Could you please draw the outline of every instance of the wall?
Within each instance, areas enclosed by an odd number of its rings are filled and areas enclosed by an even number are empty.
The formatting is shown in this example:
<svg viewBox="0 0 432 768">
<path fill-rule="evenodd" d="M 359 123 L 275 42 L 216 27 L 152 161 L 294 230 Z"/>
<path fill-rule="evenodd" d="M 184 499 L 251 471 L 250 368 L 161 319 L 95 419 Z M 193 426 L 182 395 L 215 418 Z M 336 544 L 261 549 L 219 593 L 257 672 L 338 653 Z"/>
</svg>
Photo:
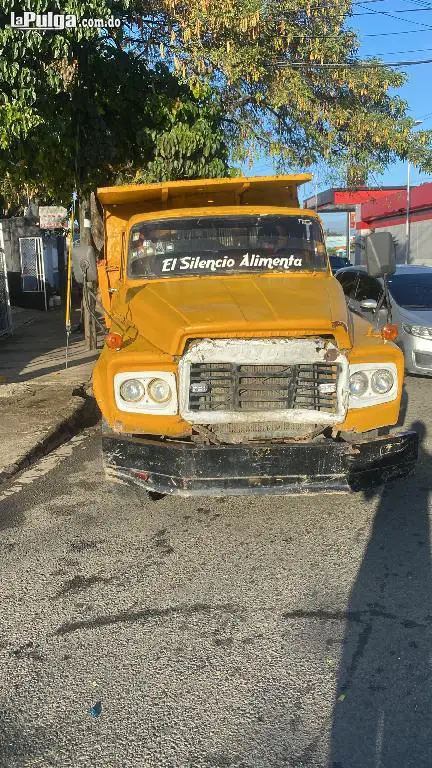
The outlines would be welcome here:
<svg viewBox="0 0 432 768">
<path fill-rule="evenodd" d="M 12 266 L 11 251 L 10 228 L 10 222 L 9 218 L 4 220 L 0 220 L 0 246 L 4 252 L 5 256 L 6 266 L 7 270 L 10 271 Z"/>
<path fill-rule="evenodd" d="M 422 221 L 416 221 L 411 223 L 410 236 L 410 263 L 426 264 L 432 266 L 432 219 L 427 219 Z"/>
<path fill-rule="evenodd" d="M 411 188 L 410 201 L 410 252 L 407 259 L 406 245 L 407 241 L 406 230 L 407 190 L 402 189 L 390 193 L 386 196 L 376 200 L 363 203 L 356 212 L 357 227 L 360 235 L 365 235 L 370 230 L 390 232 L 394 239 L 397 263 L 408 263 L 432 265 L 432 183 L 427 183 Z"/>
<path fill-rule="evenodd" d="M 10 249 L 8 235 L 7 231 L 5 240 L 3 230 L 0 223 L 0 337 L 1 337 L 12 332 L 12 324 L 10 308 L 8 281 L 7 275 L 5 253 L 7 245 L 8 252 Z"/>
<path fill-rule="evenodd" d="M 20 259 L 19 238 L 27 236 L 40 236 L 40 231 L 38 226 L 24 217 L 13 217 L 8 219 L 4 219 L 0 221 L 5 242 L 6 265 L 8 274 L 9 292 L 11 305 L 40 309 L 44 309 L 44 300 L 42 294 L 30 294 L 22 292 L 21 268 Z"/>
<path fill-rule="evenodd" d="M 5 245 L 6 261 L 8 272 L 20 273 L 21 269 L 20 262 L 19 238 L 27 236 L 40 236 L 41 233 L 39 227 L 29 220 L 24 217 L 14 217 L 12 218 L 0 220 L 0 225 L 2 228 Z"/>
<path fill-rule="evenodd" d="M 410 225 L 410 251 L 408 263 L 432 266 L 432 219 L 418 220 L 412 221 Z M 396 262 L 399 264 L 406 263 L 406 222 L 400 223 L 392 224 L 390 219 L 386 221 L 374 221 L 375 231 L 386 231 L 391 233 L 395 242 Z M 364 238 L 370 230 L 361 230 L 360 234 L 356 239 L 356 253 L 355 264 L 365 264 L 364 247 Z"/>
<path fill-rule="evenodd" d="M 0 241 L 4 243 L 11 305 L 41 309 L 45 309 L 45 300 L 43 292 L 26 292 L 22 290 L 22 285 L 19 237 L 38 237 L 42 235 L 45 255 L 45 262 L 47 271 L 46 278 L 51 285 L 47 287 L 47 294 L 51 295 L 51 287 L 58 289 L 63 294 L 64 272 L 64 234 L 48 237 L 35 222 L 24 217 L 15 217 L 7 219 L 0 220 Z M 52 271 L 58 256 L 59 271 L 54 280 Z"/>
</svg>

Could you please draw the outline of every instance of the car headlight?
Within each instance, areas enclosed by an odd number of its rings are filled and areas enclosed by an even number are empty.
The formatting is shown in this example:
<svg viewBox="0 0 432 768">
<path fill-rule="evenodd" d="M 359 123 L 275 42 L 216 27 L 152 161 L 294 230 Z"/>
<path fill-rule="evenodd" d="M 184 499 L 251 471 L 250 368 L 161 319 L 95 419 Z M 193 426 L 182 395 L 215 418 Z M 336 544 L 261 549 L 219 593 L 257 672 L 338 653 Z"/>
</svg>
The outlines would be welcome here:
<svg viewBox="0 0 432 768">
<path fill-rule="evenodd" d="M 362 397 L 368 389 L 369 383 L 368 376 L 363 371 L 359 371 L 350 375 L 349 386 L 350 394 L 356 397 Z"/>
<path fill-rule="evenodd" d="M 123 400 L 127 402 L 137 402 L 143 399 L 145 395 L 145 389 L 143 385 L 139 380 L 135 379 L 127 379 L 121 384 L 120 389 L 120 395 Z"/>
<path fill-rule="evenodd" d="M 371 379 L 371 387 L 374 392 L 378 394 L 385 394 L 391 390 L 393 386 L 394 382 L 394 377 L 390 370 L 384 369 L 379 369 L 372 374 Z"/>
<path fill-rule="evenodd" d="M 155 378 L 150 381 L 147 386 L 147 393 L 150 398 L 157 403 L 166 403 L 171 399 L 172 395 L 172 391 L 170 386 L 168 382 L 164 380 L 159 378 Z"/>
<path fill-rule="evenodd" d="M 407 325 L 403 324 L 403 330 L 407 333 L 411 335 L 419 337 L 428 338 L 432 337 L 432 328 L 430 327 L 418 325 Z"/>
</svg>

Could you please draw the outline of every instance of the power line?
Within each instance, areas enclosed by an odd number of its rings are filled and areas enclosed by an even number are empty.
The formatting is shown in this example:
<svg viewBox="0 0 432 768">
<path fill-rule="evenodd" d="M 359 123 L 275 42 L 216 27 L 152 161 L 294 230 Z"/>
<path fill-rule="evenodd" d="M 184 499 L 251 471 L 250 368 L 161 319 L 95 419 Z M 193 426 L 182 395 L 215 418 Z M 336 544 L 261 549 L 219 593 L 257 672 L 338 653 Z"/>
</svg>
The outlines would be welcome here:
<svg viewBox="0 0 432 768">
<path fill-rule="evenodd" d="M 395 32 L 387 32 L 367 34 L 361 34 L 354 31 L 356 30 L 344 30 L 332 35 L 308 35 L 306 31 L 293 36 L 293 38 L 301 38 L 307 41 L 321 39 L 331 39 L 336 40 L 341 34 L 348 34 L 354 32 L 359 35 L 362 39 L 367 38 L 384 37 L 397 35 L 414 34 L 420 35 L 423 31 L 415 29 L 416 30 L 406 30 Z"/>
<path fill-rule="evenodd" d="M 285 68 L 298 67 L 336 68 L 343 68 L 350 69 L 355 68 L 359 69 L 368 68 L 378 68 L 421 65 L 424 64 L 432 64 L 432 59 L 427 59 L 425 60 L 389 62 L 378 62 L 374 63 L 366 61 L 362 61 L 341 63 L 321 63 L 310 61 L 286 62 L 278 62 L 280 66 Z"/>
<path fill-rule="evenodd" d="M 430 5 L 429 7 L 402 9 L 390 9 L 397 13 L 415 13 L 428 11 L 432 11 L 432 7 Z M 368 15 L 383 14 L 387 15 L 387 11 L 373 10 L 369 10 L 371 11 L 355 12 L 349 15 L 354 16 L 361 16 Z M 366 0 L 369 2 L 371 0 Z"/>
<path fill-rule="evenodd" d="M 308 10 L 308 11 L 325 9 L 326 8 L 334 9 L 338 5 L 334 1 L 329 3 L 322 3 L 315 5 L 308 6 L 307 9 L 303 7 L 299 7 L 295 10 L 291 11 L 287 11 L 288 14 L 298 13 L 302 11 Z M 351 5 L 353 6 L 360 5 L 364 4 L 365 0 L 352 0 Z M 422 6 L 428 0 L 406 0 L 404 1 L 415 3 L 420 3 Z M 387 2 L 387 0 L 367 0 L 368 4 Z M 428 9 L 432 9 L 432 8 L 429 4 Z M 359 14 L 350 14 L 353 15 L 361 15 Z M 414 11 L 415 9 L 411 9 Z M 147 19 L 144 21 L 148 21 Z"/>
<path fill-rule="evenodd" d="M 382 52 L 375 54 L 368 54 L 365 58 L 374 58 L 375 56 L 398 55 L 403 55 L 411 53 L 428 52 L 432 51 L 432 48 L 428 48 L 424 49 L 411 49 L 399 51 L 394 51 Z"/>
<path fill-rule="evenodd" d="M 373 10 L 366 9 L 364 12 L 357 12 L 351 13 L 348 11 L 347 13 L 350 17 L 377 14 L 389 15 L 389 11 L 397 13 L 414 13 L 426 11 L 432 11 L 432 5 L 424 6 L 425 0 L 417 0 L 423 7 L 396 9 L 389 9 L 390 11 Z M 308 7 L 308 11 L 331 9 L 335 8 L 335 3 L 322 3 L 317 5 L 312 5 Z M 365 1 L 369 4 L 380 2 L 386 2 L 386 0 L 354 0 L 351 4 L 353 6 L 358 5 L 364 7 Z M 295 10 L 287 12 L 290 15 L 295 15 L 303 11 L 307 8 L 299 7 Z M 408 0 L 406 1 L 416 3 L 416 0 Z"/>
<path fill-rule="evenodd" d="M 405 0 L 408 2 L 412 3 L 416 5 L 422 5 L 424 4 L 424 0 Z M 358 2 L 362 3 L 362 0 L 358 0 Z M 368 4 L 369 3 L 372 1 L 370 0 L 368 0 Z M 373 0 L 374 1 L 376 0 Z"/>
<path fill-rule="evenodd" d="M 363 34 L 355 30 L 350 29 L 341 30 L 337 33 L 333 34 L 308 34 L 306 30 L 295 35 L 293 35 L 293 39 L 300 38 L 307 41 L 322 39 L 331 39 L 336 40 L 342 34 L 349 34 L 354 33 L 362 39 L 369 38 L 395 36 L 410 34 L 416 34 L 418 35 L 423 34 L 423 30 L 404 30 L 392 32 L 371 33 Z M 432 29 L 432 27 L 427 27 L 427 29 Z M 402 21 L 407 21 L 403 19 L 399 19 Z M 368 0 L 370 3 L 372 0 Z"/>
<path fill-rule="evenodd" d="M 380 33 L 375 33 L 362 35 L 363 38 L 368 38 L 383 37 L 399 35 L 412 34 L 421 34 L 422 32 L 416 29 L 414 30 L 405 30 L 392 32 Z M 429 27 L 426 28 L 429 29 Z"/>
<path fill-rule="evenodd" d="M 370 12 L 375 15 L 376 14 L 384 15 L 390 18 L 400 21 L 406 22 L 406 20 L 394 15 L 394 14 L 384 11 L 374 11 Z M 415 21 L 411 21 L 408 23 L 418 26 L 420 26 L 427 29 L 432 29 L 432 26 L 424 24 L 425 23 Z M 363 3 L 362 6 L 366 8 L 366 10 L 370 11 Z"/>
</svg>

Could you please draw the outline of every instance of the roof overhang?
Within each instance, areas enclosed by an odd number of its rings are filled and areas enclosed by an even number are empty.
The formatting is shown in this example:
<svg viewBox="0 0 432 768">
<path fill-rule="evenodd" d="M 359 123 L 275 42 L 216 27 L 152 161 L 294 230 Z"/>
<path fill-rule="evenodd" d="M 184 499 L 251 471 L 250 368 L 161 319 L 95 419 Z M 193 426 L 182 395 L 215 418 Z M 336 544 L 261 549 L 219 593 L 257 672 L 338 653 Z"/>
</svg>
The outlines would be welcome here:
<svg viewBox="0 0 432 768">
<path fill-rule="evenodd" d="M 391 192 L 403 189 L 404 187 L 399 186 L 397 187 L 389 187 L 369 188 L 365 187 L 354 189 L 332 188 L 311 197 L 304 201 L 304 207 L 308 209 L 316 209 L 319 213 L 332 212 L 344 212 L 355 211 L 356 206 L 364 203 L 374 201 L 386 196 Z"/>
<path fill-rule="evenodd" d="M 362 208 L 362 219 L 367 222 L 406 215 L 407 199 L 407 194 L 406 187 L 387 195 L 385 198 L 373 201 L 368 201 Z M 427 211 L 432 209 L 432 183 L 428 182 L 421 185 L 411 187 L 410 194 L 410 211 L 412 216 L 416 212 Z"/>
</svg>

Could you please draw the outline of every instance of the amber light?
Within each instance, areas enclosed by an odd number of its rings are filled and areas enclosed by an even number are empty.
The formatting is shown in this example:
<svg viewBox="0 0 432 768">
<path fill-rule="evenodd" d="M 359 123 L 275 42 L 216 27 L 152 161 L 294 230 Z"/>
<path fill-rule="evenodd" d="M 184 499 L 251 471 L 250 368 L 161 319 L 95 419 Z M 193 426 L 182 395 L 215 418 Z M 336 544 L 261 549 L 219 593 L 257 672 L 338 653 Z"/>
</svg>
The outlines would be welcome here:
<svg viewBox="0 0 432 768">
<path fill-rule="evenodd" d="M 397 326 L 393 324 L 388 323 L 384 325 L 381 331 L 382 338 L 388 341 L 394 341 L 397 337 L 399 335 Z"/>
<path fill-rule="evenodd" d="M 107 346 L 111 349 L 119 349 L 122 347 L 123 341 L 122 337 L 119 333 L 111 332 L 105 335 L 105 342 Z"/>
</svg>

